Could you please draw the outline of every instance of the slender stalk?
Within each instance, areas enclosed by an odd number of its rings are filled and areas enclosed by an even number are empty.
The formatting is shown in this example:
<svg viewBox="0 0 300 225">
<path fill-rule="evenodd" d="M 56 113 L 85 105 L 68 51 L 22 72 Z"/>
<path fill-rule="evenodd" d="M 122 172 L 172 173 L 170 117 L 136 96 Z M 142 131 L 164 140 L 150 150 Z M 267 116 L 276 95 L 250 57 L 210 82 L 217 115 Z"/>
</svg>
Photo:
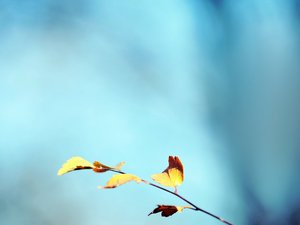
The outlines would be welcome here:
<svg viewBox="0 0 300 225">
<path fill-rule="evenodd" d="M 215 215 L 203 209 L 202 209 L 191 202 L 182 196 L 177 193 L 178 192 L 173 192 L 165 188 L 150 182 L 146 180 L 142 179 L 142 183 L 143 181 L 144 183 L 159 189 L 169 193 L 181 199 L 187 203 L 194 207 L 195 208 L 190 208 L 196 211 L 200 211 L 216 219 L 217 219 L 222 222 L 229 225 L 233 225 L 233 224 L 227 221 L 222 218 Z M 111 169 L 111 171 L 122 174 L 126 174 L 125 172 Z"/>
</svg>

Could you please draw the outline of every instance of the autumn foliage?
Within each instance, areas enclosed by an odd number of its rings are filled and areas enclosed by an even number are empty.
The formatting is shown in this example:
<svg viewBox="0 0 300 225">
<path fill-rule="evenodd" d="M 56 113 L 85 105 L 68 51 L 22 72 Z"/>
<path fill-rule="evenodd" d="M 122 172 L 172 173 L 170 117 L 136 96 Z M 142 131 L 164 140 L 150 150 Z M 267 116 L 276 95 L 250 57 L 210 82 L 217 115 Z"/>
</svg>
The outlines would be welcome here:
<svg viewBox="0 0 300 225">
<path fill-rule="evenodd" d="M 59 170 L 57 174 L 59 176 L 73 171 L 80 170 L 90 170 L 96 173 L 113 172 L 117 173 L 110 178 L 104 186 L 100 186 L 97 188 L 106 189 L 112 189 L 129 182 L 133 181 L 137 183 L 143 183 L 154 187 L 172 194 L 178 197 L 190 205 L 185 206 L 165 205 L 162 204 L 157 206 L 149 215 L 160 213 L 164 217 L 168 217 L 178 212 L 181 212 L 185 209 L 190 209 L 203 212 L 219 220 L 224 223 L 231 225 L 232 224 L 217 216 L 202 209 L 198 207 L 194 204 L 187 200 L 177 193 L 177 188 L 183 183 L 184 179 L 184 168 L 182 163 L 178 156 L 169 156 L 168 160 L 168 164 L 167 168 L 160 173 L 154 174 L 151 177 L 154 181 L 163 186 L 156 185 L 133 174 L 126 173 L 121 170 L 125 162 L 121 162 L 115 166 L 108 166 L 98 161 L 92 163 L 86 160 L 81 157 L 76 156 L 69 159 Z M 174 191 L 169 190 L 161 186 L 174 188 Z"/>
</svg>

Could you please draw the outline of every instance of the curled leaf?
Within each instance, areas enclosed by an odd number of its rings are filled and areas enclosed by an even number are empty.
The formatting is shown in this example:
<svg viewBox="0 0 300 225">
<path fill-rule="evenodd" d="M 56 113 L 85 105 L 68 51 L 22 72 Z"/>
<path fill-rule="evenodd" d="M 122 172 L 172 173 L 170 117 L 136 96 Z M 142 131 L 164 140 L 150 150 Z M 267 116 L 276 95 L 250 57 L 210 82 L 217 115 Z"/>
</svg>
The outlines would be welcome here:
<svg viewBox="0 0 300 225">
<path fill-rule="evenodd" d="M 80 157 L 76 156 L 77 157 L 73 157 L 66 162 L 59 170 L 57 174 L 59 176 L 72 171 L 86 169 L 93 169 L 94 167 L 95 166 L 86 160 Z"/>
<path fill-rule="evenodd" d="M 110 167 L 101 163 L 97 161 L 96 160 L 93 164 L 94 166 L 93 171 L 99 173 L 105 172 L 111 170 L 115 170 L 120 171 L 122 167 L 125 163 L 126 162 L 121 162 L 115 166 L 114 167 Z"/>
<path fill-rule="evenodd" d="M 123 184 L 127 183 L 131 181 L 136 181 L 134 182 L 140 183 L 142 181 L 141 178 L 137 177 L 136 175 L 130 174 L 118 174 L 111 177 L 111 178 L 104 187 L 99 186 L 99 188 L 101 188 L 108 189 L 117 187 Z"/>
<path fill-rule="evenodd" d="M 181 212 L 184 210 L 182 209 L 188 208 L 192 208 L 189 206 L 182 206 L 166 205 L 158 205 L 157 208 L 156 208 L 150 213 L 147 215 L 150 216 L 151 214 L 155 214 L 161 212 L 161 216 L 166 217 L 170 216 L 176 213 L 177 212 Z"/>
<path fill-rule="evenodd" d="M 184 171 L 183 166 L 178 156 L 169 156 L 169 161 L 168 159 L 169 164 L 167 168 L 161 173 L 152 175 L 151 178 L 162 185 L 170 187 L 174 187 L 176 189 L 177 186 L 181 185 L 184 179 Z"/>
</svg>

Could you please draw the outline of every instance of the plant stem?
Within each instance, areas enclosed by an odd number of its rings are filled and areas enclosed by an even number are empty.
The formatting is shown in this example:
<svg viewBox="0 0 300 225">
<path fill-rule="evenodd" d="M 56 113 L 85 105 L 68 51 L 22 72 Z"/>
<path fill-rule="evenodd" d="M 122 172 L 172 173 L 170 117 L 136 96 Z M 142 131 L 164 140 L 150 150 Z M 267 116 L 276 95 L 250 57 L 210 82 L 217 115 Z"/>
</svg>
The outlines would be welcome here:
<svg viewBox="0 0 300 225">
<path fill-rule="evenodd" d="M 233 225 L 233 224 L 227 221 L 222 218 L 215 215 L 203 209 L 202 209 L 191 202 L 182 196 L 177 193 L 178 192 L 173 192 L 165 188 L 150 182 L 146 180 L 142 179 L 142 183 L 143 181 L 144 183 L 159 189 L 169 193 L 176 196 L 177 197 L 181 199 L 187 203 L 194 207 L 195 208 L 190 208 L 196 211 L 200 211 L 216 219 L 217 219 L 222 222 L 229 225 Z M 111 171 L 122 174 L 126 174 L 125 172 L 111 169 Z"/>
</svg>

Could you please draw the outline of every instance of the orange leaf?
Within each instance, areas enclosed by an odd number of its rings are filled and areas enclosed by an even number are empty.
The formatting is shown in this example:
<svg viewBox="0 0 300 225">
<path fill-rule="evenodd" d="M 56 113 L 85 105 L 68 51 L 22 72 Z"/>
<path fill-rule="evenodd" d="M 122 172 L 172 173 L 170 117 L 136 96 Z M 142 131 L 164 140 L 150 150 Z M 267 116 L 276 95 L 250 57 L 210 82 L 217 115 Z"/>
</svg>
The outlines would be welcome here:
<svg viewBox="0 0 300 225">
<path fill-rule="evenodd" d="M 180 157 L 174 156 L 176 157 L 170 156 L 169 157 L 169 164 L 167 168 L 161 173 L 152 175 L 151 178 L 162 185 L 176 188 L 177 186 L 181 185 L 184 179 L 184 171 L 183 166 L 179 158 Z"/>
<path fill-rule="evenodd" d="M 121 162 L 114 167 L 110 167 L 103 164 L 97 161 L 96 160 L 93 164 L 94 166 L 93 171 L 96 172 L 100 173 L 105 172 L 111 170 L 115 170 L 120 171 L 122 167 L 125 163 L 126 162 Z"/>
<path fill-rule="evenodd" d="M 141 178 L 137 177 L 136 175 L 130 174 L 118 174 L 111 177 L 111 178 L 104 187 L 99 186 L 99 188 L 109 189 L 110 188 L 114 188 L 126 183 L 130 182 L 131 181 L 137 181 L 135 182 L 140 183 L 142 181 Z"/>
<path fill-rule="evenodd" d="M 156 207 L 151 213 L 148 214 L 149 217 L 151 214 L 155 214 L 161 212 L 161 214 L 163 217 L 167 217 L 172 215 L 176 213 L 177 212 L 181 212 L 184 210 L 182 209 L 188 208 L 192 208 L 189 206 L 181 206 L 165 205 L 158 205 L 157 209 Z"/>
</svg>

